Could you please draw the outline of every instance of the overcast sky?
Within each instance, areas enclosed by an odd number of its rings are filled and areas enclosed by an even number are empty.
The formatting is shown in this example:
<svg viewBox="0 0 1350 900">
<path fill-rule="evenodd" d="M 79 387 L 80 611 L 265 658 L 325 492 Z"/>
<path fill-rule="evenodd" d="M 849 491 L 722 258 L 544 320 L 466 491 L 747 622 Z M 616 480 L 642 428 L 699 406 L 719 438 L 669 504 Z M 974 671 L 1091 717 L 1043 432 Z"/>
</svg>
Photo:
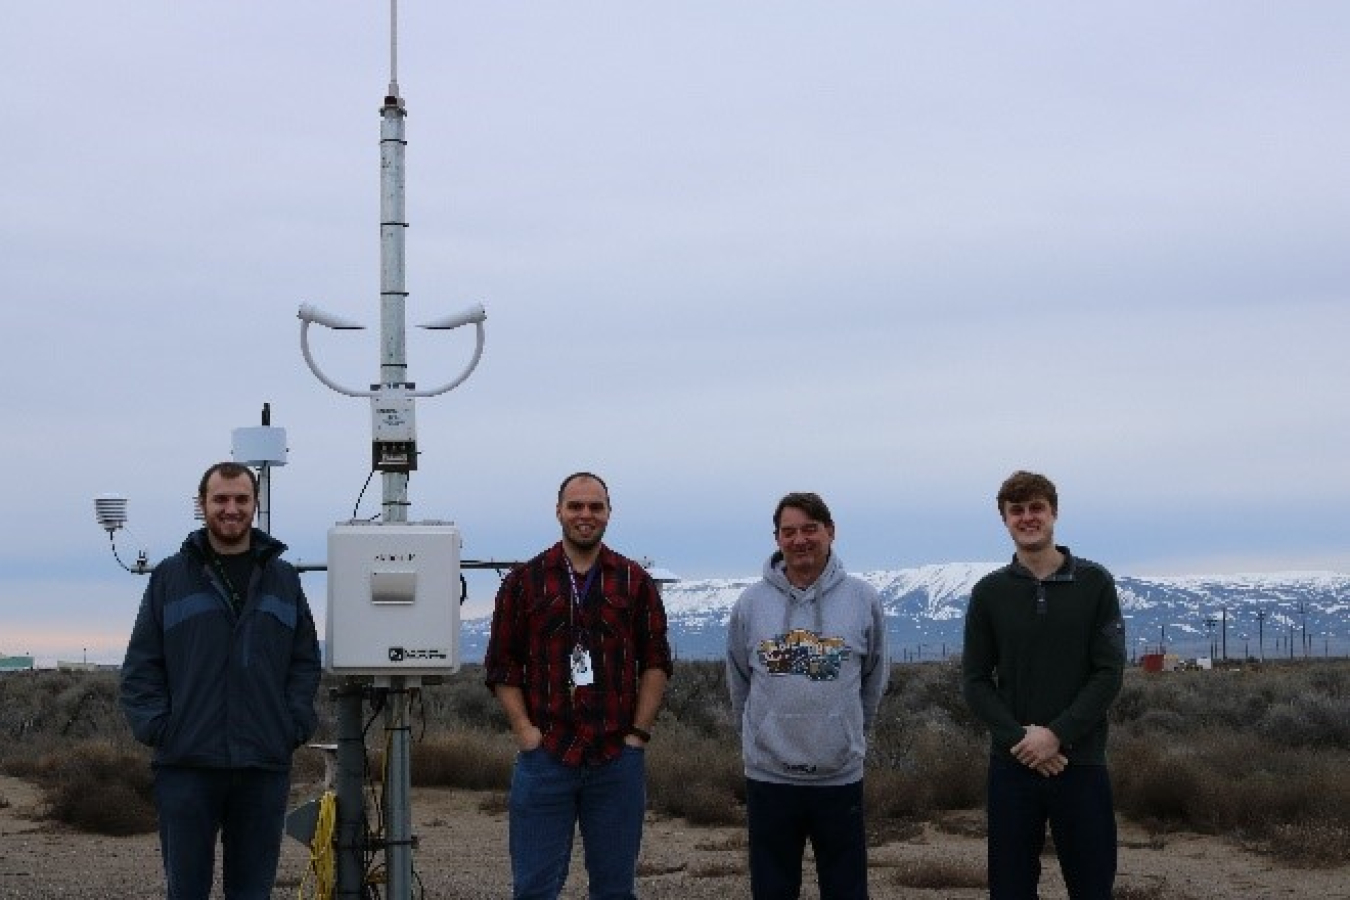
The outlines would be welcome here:
<svg viewBox="0 0 1350 900">
<path fill-rule="evenodd" d="M 853 571 L 1002 558 L 1010 552 L 992 497 L 1012 469 L 1044 470 L 1061 488 L 1060 540 L 1122 574 L 1144 575 L 1350 568 L 1347 388 L 1350 384 L 1350 7 L 1342 2 L 941 3 L 937 2 L 401 2 L 397 76 L 407 105 L 408 373 L 424 389 L 450 380 L 472 355 L 472 330 L 427 334 L 411 326 L 481 301 L 488 309 L 486 354 L 459 389 L 416 406 L 422 468 L 411 479 L 412 518 L 457 521 L 468 558 L 525 558 L 555 540 L 554 492 L 566 472 L 591 468 L 609 479 L 614 505 L 610 545 L 689 577 L 753 575 L 772 548 L 770 511 L 786 490 L 820 491 L 838 520 L 837 551 Z M 351 515 L 369 468 L 370 406 L 326 389 L 303 365 L 296 308 L 305 301 L 369 325 L 367 332 L 314 331 L 315 358 L 337 382 L 362 388 L 379 379 L 379 110 L 390 75 L 388 2 L 312 0 L 105 3 L 77 0 L 13 5 L 0 32 L 2 328 L 9 510 L 0 560 L 0 652 L 119 662 L 145 580 L 119 571 L 92 508 L 104 491 L 129 497 L 130 531 L 117 534 L 122 557 L 171 554 L 193 526 L 190 497 L 206 464 L 229 455 L 233 428 L 257 425 L 264 401 L 288 436 L 289 464 L 275 473 L 273 530 L 300 560 L 323 561 L 327 527 Z M 469 611 L 489 609 L 494 580 L 474 579 Z M 305 576 L 317 613 L 326 605 L 322 576 Z M 379 512 L 378 478 L 360 504 L 363 517 Z"/>
</svg>

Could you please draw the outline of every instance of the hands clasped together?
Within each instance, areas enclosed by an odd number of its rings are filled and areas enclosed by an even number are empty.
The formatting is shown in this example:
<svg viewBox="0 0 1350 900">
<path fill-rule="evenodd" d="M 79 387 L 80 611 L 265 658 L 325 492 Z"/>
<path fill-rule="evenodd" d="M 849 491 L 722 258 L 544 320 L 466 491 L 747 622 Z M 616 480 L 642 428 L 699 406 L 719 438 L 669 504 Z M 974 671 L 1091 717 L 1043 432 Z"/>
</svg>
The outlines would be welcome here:
<svg viewBox="0 0 1350 900">
<path fill-rule="evenodd" d="M 1046 777 L 1060 774 L 1068 765 L 1067 757 L 1060 752 L 1060 741 L 1053 731 L 1043 726 L 1029 724 L 1025 729 L 1025 736 L 1009 750 L 1019 762 Z"/>
</svg>

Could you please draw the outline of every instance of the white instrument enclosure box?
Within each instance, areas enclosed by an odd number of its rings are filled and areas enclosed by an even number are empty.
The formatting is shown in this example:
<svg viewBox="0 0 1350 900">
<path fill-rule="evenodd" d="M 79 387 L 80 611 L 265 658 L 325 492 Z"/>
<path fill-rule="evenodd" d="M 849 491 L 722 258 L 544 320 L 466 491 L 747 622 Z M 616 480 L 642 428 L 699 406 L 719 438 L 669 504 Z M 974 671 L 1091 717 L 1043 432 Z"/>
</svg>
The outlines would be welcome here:
<svg viewBox="0 0 1350 900">
<path fill-rule="evenodd" d="M 350 523 L 335 525 L 328 533 L 328 559 L 326 644 L 327 670 L 339 673 L 385 675 L 441 674 L 459 670 L 461 576 L 460 569 L 461 534 L 454 525 L 438 522 L 418 523 Z"/>
</svg>

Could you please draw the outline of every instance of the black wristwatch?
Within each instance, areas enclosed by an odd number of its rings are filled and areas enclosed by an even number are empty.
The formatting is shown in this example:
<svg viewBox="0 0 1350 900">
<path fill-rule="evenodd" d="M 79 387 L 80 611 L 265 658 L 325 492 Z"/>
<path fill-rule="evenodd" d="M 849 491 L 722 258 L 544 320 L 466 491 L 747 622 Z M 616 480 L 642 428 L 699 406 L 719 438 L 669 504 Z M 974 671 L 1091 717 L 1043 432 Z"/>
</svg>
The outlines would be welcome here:
<svg viewBox="0 0 1350 900">
<path fill-rule="evenodd" d="M 624 734 L 638 737 L 645 744 L 651 741 L 652 736 L 650 731 L 634 726 L 630 726 Z"/>
</svg>

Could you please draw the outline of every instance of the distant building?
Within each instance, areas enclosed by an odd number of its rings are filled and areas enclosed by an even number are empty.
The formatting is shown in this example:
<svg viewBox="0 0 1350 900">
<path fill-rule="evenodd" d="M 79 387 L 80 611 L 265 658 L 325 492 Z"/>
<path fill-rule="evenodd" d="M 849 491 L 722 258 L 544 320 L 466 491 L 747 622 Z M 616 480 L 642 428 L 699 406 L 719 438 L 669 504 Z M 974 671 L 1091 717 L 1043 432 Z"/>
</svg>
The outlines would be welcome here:
<svg viewBox="0 0 1350 900">
<path fill-rule="evenodd" d="M 33 656 L 4 656 L 0 655 L 0 672 L 7 672 L 31 670 L 35 668 Z"/>
</svg>

